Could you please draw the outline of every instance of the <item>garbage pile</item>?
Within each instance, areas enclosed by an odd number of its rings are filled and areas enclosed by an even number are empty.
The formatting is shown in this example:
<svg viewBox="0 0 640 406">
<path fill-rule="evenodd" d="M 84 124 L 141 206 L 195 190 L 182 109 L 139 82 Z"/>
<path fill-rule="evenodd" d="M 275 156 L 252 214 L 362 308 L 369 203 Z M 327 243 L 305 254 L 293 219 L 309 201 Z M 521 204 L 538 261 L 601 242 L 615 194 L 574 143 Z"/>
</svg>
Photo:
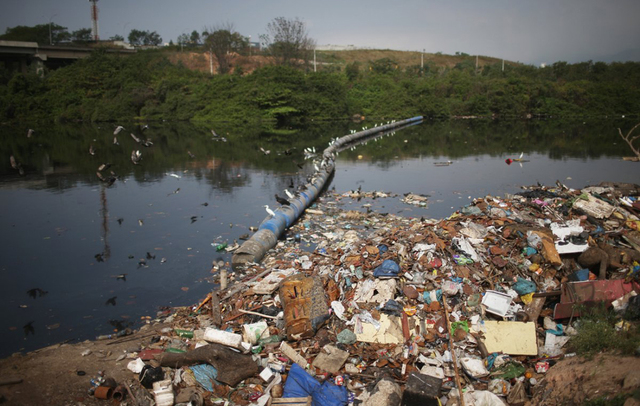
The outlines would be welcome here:
<svg viewBox="0 0 640 406">
<path fill-rule="evenodd" d="M 261 264 L 251 264 L 246 268 L 219 274 L 230 279 L 227 289 L 213 292 L 195 306 L 177 309 L 163 322 L 171 324 L 137 353 L 128 354 L 129 366 L 159 405 L 186 404 L 285 405 L 521 405 L 533 397 L 548 368 L 561 358 L 573 355 L 564 349 L 582 313 L 592 305 L 604 303 L 629 319 L 640 317 L 640 206 L 638 185 L 606 184 L 575 191 L 560 184 L 555 187 L 530 187 L 515 195 L 479 198 L 446 219 L 405 218 L 390 214 L 342 210 L 341 203 L 357 196 L 326 193 L 288 232 Z"/>
</svg>

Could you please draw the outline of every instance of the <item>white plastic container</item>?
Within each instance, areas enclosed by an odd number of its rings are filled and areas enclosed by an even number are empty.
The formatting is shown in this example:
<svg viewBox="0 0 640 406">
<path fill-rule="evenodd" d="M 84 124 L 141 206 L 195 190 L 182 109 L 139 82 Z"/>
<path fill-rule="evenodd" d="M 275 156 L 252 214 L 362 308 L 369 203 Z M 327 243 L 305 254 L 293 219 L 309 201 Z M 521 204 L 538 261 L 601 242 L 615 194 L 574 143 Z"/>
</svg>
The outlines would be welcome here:
<svg viewBox="0 0 640 406">
<path fill-rule="evenodd" d="M 153 390 L 156 403 L 157 406 L 174 406 L 174 395 L 171 380 L 164 380 L 162 381 L 158 381 L 153 383 Z"/>
<path fill-rule="evenodd" d="M 206 328 L 203 339 L 211 343 L 216 343 L 242 350 L 242 335 L 212 328 Z"/>
<path fill-rule="evenodd" d="M 504 317 L 507 313 L 513 299 L 508 295 L 504 293 L 496 291 L 487 290 L 482 300 L 482 304 L 486 307 L 486 311 L 500 316 Z"/>
<path fill-rule="evenodd" d="M 243 337 L 244 341 L 256 345 L 261 338 L 266 338 L 270 336 L 267 323 L 265 321 L 261 321 L 256 323 L 243 325 Z"/>
</svg>

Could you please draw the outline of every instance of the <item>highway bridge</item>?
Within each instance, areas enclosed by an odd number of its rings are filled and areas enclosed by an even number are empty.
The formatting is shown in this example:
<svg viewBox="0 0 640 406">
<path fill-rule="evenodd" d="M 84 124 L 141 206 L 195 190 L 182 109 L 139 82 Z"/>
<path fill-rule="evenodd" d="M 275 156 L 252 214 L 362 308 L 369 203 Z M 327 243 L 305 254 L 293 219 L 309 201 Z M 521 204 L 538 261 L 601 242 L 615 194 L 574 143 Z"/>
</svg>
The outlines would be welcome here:
<svg viewBox="0 0 640 406">
<path fill-rule="evenodd" d="M 34 42 L 10 41 L 0 40 L 0 64 L 3 64 L 5 68 L 11 71 L 20 71 L 25 73 L 34 67 L 36 72 L 43 73 L 45 68 L 50 69 L 55 69 L 69 64 L 79 59 L 88 57 L 91 53 L 96 51 L 99 48 L 55 45 L 40 45 Z M 133 49 L 117 48 L 109 48 L 105 47 L 99 49 L 105 49 L 108 53 L 131 54 L 137 52 Z"/>
</svg>

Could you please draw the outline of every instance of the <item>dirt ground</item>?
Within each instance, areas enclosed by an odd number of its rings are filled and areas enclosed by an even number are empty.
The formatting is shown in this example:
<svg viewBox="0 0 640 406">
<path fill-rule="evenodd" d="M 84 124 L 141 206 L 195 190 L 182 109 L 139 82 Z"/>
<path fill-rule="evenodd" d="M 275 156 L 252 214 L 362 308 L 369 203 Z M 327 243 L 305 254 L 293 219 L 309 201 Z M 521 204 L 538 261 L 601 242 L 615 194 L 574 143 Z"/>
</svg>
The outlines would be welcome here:
<svg viewBox="0 0 640 406">
<path fill-rule="evenodd" d="M 99 371 L 103 371 L 105 377 L 111 377 L 119 384 L 133 383 L 133 392 L 136 397 L 142 399 L 140 388 L 136 375 L 127 369 L 127 364 L 133 359 L 127 358 L 117 361 L 120 356 L 128 352 L 134 354 L 141 348 L 149 344 L 153 335 L 158 335 L 164 325 L 159 324 L 152 326 L 147 326 L 129 337 L 131 341 L 116 343 L 121 340 L 87 341 L 75 344 L 54 345 L 22 355 L 19 354 L 0 360 L 0 405 L 102 405 L 109 404 L 113 401 L 98 400 L 88 393 L 92 386 L 91 380 L 98 377 Z M 142 402 L 136 403 L 128 396 L 126 400 L 127 405 L 146 404 Z M 18 383 L 7 384 L 12 381 L 19 381 Z"/>
<path fill-rule="evenodd" d="M 100 400 L 90 395 L 91 381 L 102 371 L 105 377 L 113 377 L 118 384 L 129 384 L 136 401 L 129 396 L 120 404 L 135 405 L 149 404 L 151 397 L 140 385 L 136 375 L 126 368 L 131 358 L 117 359 L 128 352 L 134 353 L 150 344 L 152 335 L 159 335 L 164 325 L 158 324 L 144 328 L 127 338 L 131 341 L 116 343 L 120 340 L 102 341 L 86 341 L 82 343 L 55 345 L 23 355 L 16 355 L 0 360 L 0 405 L 95 405 L 118 404 L 112 400 Z M 606 397 L 610 398 L 618 394 L 635 394 L 636 400 L 628 400 L 628 404 L 640 404 L 640 357 L 622 357 L 608 354 L 597 356 L 590 360 L 579 357 L 566 358 L 550 368 L 544 377 L 536 385 L 530 405 L 580 405 L 589 400 Z M 18 383 L 6 384 L 18 379 Z M 83 355 L 88 349 L 91 354 Z"/>
<path fill-rule="evenodd" d="M 535 389 L 532 401 L 533 405 L 582 405 L 586 401 L 605 397 L 610 398 L 618 394 L 635 393 L 636 400 L 640 405 L 640 357 L 622 357 L 611 355 L 599 355 L 590 360 L 579 357 L 566 358 L 549 369 L 544 378 Z"/>
</svg>

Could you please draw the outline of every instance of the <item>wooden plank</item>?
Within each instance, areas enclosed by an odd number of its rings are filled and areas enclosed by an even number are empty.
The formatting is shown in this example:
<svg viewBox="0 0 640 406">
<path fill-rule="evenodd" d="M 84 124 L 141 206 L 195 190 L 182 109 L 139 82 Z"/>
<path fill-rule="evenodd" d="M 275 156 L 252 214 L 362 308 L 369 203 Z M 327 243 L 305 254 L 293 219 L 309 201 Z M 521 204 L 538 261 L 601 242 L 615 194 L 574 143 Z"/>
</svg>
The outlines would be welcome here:
<svg viewBox="0 0 640 406">
<path fill-rule="evenodd" d="M 211 310 L 212 322 L 215 326 L 219 328 L 222 324 L 222 320 L 220 310 L 220 304 L 219 295 L 217 291 L 212 291 L 211 296 Z"/>
<path fill-rule="evenodd" d="M 530 322 L 492 321 L 484 321 L 485 331 L 485 338 L 484 343 L 489 353 L 500 352 L 511 355 L 538 355 L 536 331 L 536 323 Z"/>
</svg>

